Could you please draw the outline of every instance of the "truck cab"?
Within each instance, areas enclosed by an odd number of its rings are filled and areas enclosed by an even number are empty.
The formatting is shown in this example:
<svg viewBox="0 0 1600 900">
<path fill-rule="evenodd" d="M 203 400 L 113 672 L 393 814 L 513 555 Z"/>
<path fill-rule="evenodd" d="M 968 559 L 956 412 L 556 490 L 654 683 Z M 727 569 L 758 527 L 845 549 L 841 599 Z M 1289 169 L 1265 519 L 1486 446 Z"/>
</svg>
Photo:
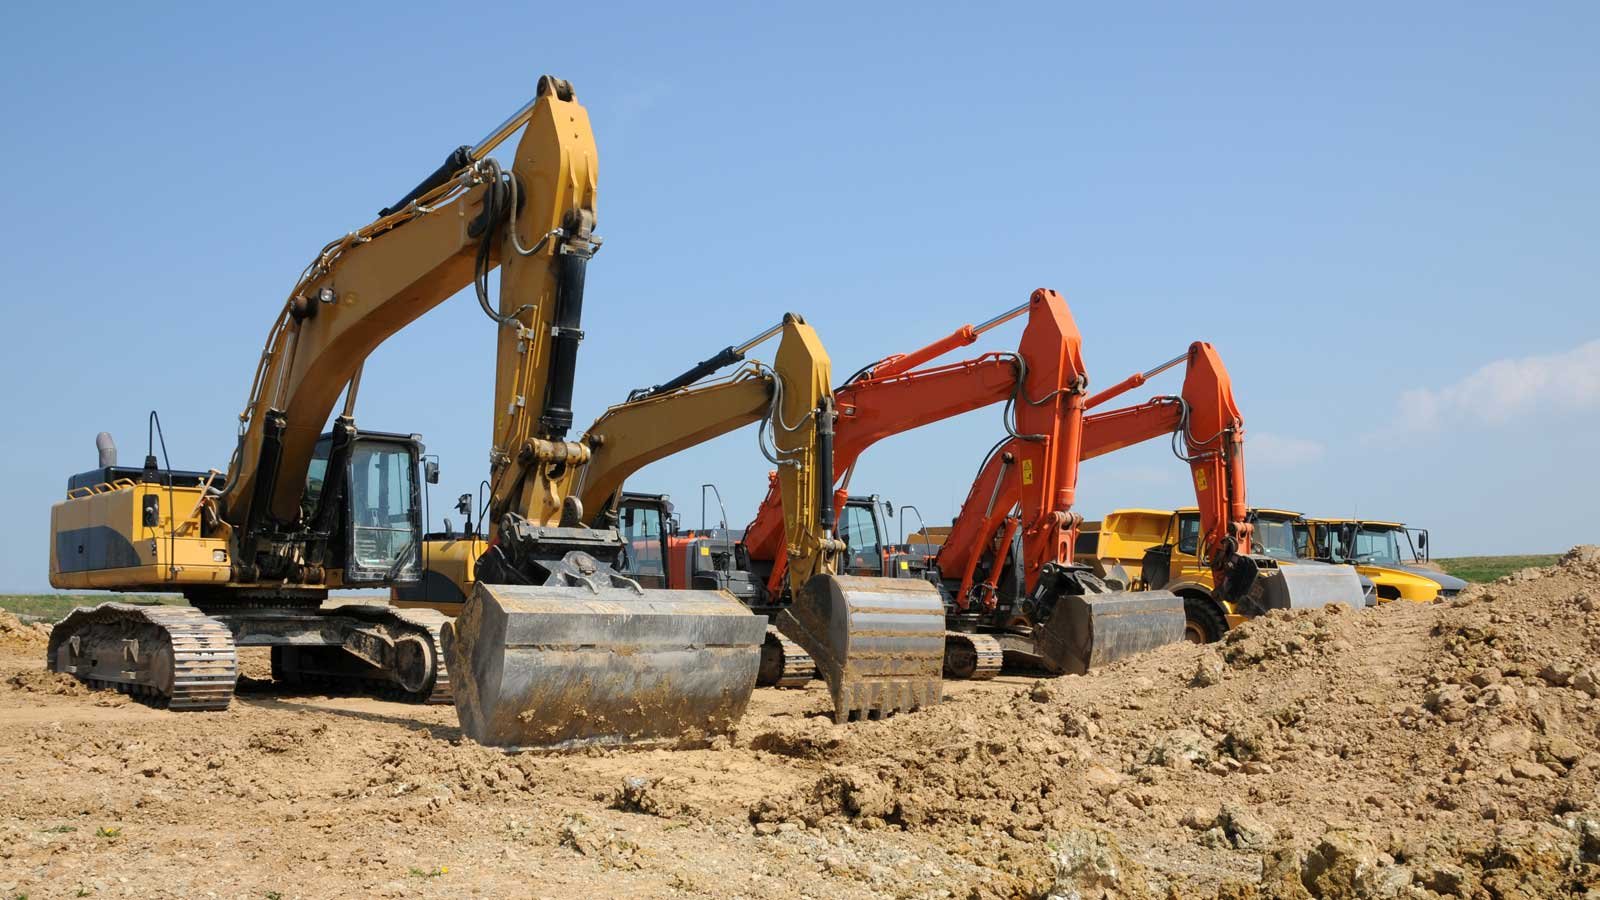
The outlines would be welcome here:
<svg viewBox="0 0 1600 900">
<path fill-rule="evenodd" d="M 1312 528 L 1316 558 L 1328 563 L 1353 565 L 1359 573 L 1374 582 L 1377 602 L 1386 603 L 1402 600 L 1423 603 L 1455 596 L 1468 583 L 1445 573 L 1430 562 L 1428 555 L 1428 532 L 1424 529 L 1412 529 L 1398 522 L 1344 518 L 1315 518 L 1308 521 Z"/>
</svg>

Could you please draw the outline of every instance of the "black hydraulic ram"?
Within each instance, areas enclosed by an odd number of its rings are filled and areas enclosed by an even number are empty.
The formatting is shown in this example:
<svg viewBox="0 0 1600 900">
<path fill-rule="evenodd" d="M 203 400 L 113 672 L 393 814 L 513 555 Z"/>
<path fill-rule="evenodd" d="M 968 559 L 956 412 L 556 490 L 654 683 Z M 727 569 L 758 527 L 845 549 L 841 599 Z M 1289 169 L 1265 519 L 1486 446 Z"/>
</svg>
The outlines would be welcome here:
<svg viewBox="0 0 1600 900">
<path fill-rule="evenodd" d="M 833 400 L 831 396 L 825 399 L 823 403 L 815 412 L 817 416 L 818 470 L 817 474 L 820 510 L 820 524 L 824 535 L 832 535 L 835 523 L 835 513 L 833 496 L 834 474 L 834 417 Z"/>
<path fill-rule="evenodd" d="M 627 400 L 631 402 L 674 391 L 691 384 L 730 365 L 742 361 L 749 350 L 767 340 L 782 330 L 783 323 L 779 322 L 743 343 L 727 346 L 714 355 L 698 363 L 679 375 L 663 383 L 647 388 L 641 388 L 631 391 Z"/>
<path fill-rule="evenodd" d="M 578 346 L 583 336 L 580 326 L 587 264 L 592 257 L 596 246 L 592 235 L 593 213 L 581 208 L 569 214 L 563 228 L 565 238 L 558 248 L 557 284 L 553 322 L 549 377 L 540 425 L 542 436 L 554 440 L 564 439 L 573 422 L 572 401 Z"/>
<path fill-rule="evenodd" d="M 464 169 L 483 159 L 503 140 L 531 119 L 534 107 L 539 98 L 552 91 L 562 100 L 570 101 L 573 95 L 571 85 L 566 81 L 547 75 L 540 77 L 536 90 L 536 97 L 525 104 L 475 145 L 462 145 L 451 152 L 442 164 L 393 205 L 380 210 L 379 217 L 386 217 L 404 209 L 417 199 L 431 192 L 449 181 Z"/>
</svg>

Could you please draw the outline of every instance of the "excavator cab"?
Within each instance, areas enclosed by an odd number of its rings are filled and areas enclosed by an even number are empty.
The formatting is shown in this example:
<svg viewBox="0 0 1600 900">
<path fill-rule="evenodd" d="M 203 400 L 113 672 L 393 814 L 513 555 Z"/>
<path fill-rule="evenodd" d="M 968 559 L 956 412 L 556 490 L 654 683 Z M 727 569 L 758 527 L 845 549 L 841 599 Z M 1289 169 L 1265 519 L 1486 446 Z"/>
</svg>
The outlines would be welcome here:
<svg viewBox="0 0 1600 900">
<path fill-rule="evenodd" d="M 306 521 L 316 521 L 327 491 L 333 491 L 327 501 L 337 505 L 337 512 L 331 518 L 328 558 L 342 571 L 342 583 L 349 586 L 380 585 L 414 582 L 420 579 L 419 550 L 422 540 L 421 483 L 428 475 L 437 480 L 437 467 L 425 470 L 421 464 L 422 446 L 418 435 L 358 433 L 348 451 L 340 454 L 346 461 L 332 478 L 328 469 L 336 437 L 327 433 L 317 442 L 308 470 L 301 510 Z"/>
</svg>

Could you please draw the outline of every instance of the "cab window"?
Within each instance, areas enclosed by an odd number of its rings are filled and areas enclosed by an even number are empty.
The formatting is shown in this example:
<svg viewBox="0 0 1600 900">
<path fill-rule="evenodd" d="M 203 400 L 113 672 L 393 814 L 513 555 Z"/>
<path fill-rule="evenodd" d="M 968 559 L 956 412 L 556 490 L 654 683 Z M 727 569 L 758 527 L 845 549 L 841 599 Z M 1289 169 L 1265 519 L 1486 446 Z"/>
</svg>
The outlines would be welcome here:
<svg viewBox="0 0 1600 900">
<path fill-rule="evenodd" d="M 1361 562 L 1368 562 L 1376 564 L 1398 564 L 1402 559 L 1395 531 L 1390 529 L 1377 529 L 1362 527 L 1354 536 L 1353 558 Z"/>
<path fill-rule="evenodd" d="M 415 577 L 417 569 L 415 541 L 418 524 L 413 520 L 417 493 L 415 462 L 409 448 L 385 443 L 358 443 L 352 453 L 350 467 L 350 500 L 352 563 L 355 568 L 384 574 L 387 579 Z"/>
<path fill-rule="evenodd" d="M 623 509 L 621 527 L 625 556 L 623 563 L 623 571 L 640 582 L 643 587 L 666 588 L 666 571 L 664 561 L 663 530 L 660 509 L 628 506 Z"/>
<path fill-rule="evenodd" d="M 847 569 L 853 572 L 865 570 L 873 574 L 881 574 L 882 556 L 875 519 L 870 509 L 859 506 L 847 505 L 839 525 L 839 538 L 846 544 L 848 556 Z"/>
<path fill-rule="evenodd" d="M 1194 556 L 1198 555 L 1200 532 L 1200 520 L 1198 514 L 1179 514 L 1177 531 L 1178 535 L 1177 548 L 1179 553 Z"/>
<path fill-rule="evenodd" d="M 1253 536 L 1256 546 L 1253 550 L 1275 559 L 1292 560 L 1306 556 L 1310 533 L 1305 525 L 1290 519 L 1259 517 L 1253 522 Z"/>
</svg>

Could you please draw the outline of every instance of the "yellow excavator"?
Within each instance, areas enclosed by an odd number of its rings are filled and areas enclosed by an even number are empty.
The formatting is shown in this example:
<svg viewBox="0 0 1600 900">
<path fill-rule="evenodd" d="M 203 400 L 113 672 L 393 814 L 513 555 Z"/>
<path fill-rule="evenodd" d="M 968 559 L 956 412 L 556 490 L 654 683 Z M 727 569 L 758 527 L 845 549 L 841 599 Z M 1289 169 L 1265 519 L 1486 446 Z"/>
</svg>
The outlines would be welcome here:
<svg viewBox="0 0 1600 900">
<path fill-rule="evenodd" d="M 710 591 L 647 590 L 615 569 L 624 545 L 616 529 L 589 526 L 576 493 L 593 447 L 568 437 L 587 265 L 601 244 L 595 229 L 597 154 L 588 116 L 567 82 L 544 76 L 533 100 L 477 144 L 463 147 L 375 221 L 325 246 L 305 270 L 274 322 L 240 418 L 238 447 L 226 472 L 177 471 L 149 455 L 143 468 L 120 468 L 102 451 L 101 467 L 70 479 L 68 497 L 52 508 L 51 581 L 58 588 L 182 592 L 188 607 L 144 607 L 114 603 L 76 610 L 55 629 L 48 647 L 50 667 L 94 683 L 148 696 L 177 710 L 226 708 L 236 676 L 235 645 L 270 645 L 279 676 L 381 681 L 417 699 L 454 700 L 465 734 L 488 745 L 555 747 L 681 742 L 725 731 L 742 715 L 754 685 L 765 623 L 728 595 Z M 332 589 L 389 587 L 418 580 L 420 438 L 357 429 L 354 415 L 363 362 L 384 340 L 470 284 L 498 336 L 486 551 L 475 563 L 476 586 L 454 624 L 435 611 L 324 602 Z M 518 129 L 524 131 L 509 170 L 488 154 Z M 489 300 L 489 274 L 500 270 L 498 305 Z M 328 434 L 321 433 L 342 394 L 344 402 Z"/>
<path fill-rule="evenodd" d="M 666 587 L 664 572 L 645 572 L 639 557 L 662 553 L 665 545 L 659 524 L 651 531 L 617 519 L 638 511 L 623 504 L 625 480 L 644 466 L 751 423 L 763 423 L 757 442 L 777 469 L 789 564 L 796 567 L 787 602 L 764 639 L 762 670 L 782 673 L 782 685 L 802 684 L 817 670 L 829 685 L 836 720 L 878 717 L 939 702 L 944 634 L 942 601 L 929 584 L 892 578 L 841 575 L 844 544 L 835 537 L 831 497 L 833 448 L 831 364 L 815 331 L 799 315 L 788 314 L 780 324 L 741 344 L 730 346 L 665 383 L 632 392 L 628 401 L 610 408 L 592 424 L 580 442 L 591 454 L 576 495 L 593 528 L 623 530 L 626 559 L 620 564 L 632 577 Z M 430 542 L 430 571 L 471 577 L 462 560 L 471 539 L 452 537 Z M 397 594 L 397 603 L 453 613 L 460 607 L 448 599 L 468 594 L 465 585 L 436 585 L 433 596 Z M 746 351 L 781 331 L 782 337 L 771 367 L 749 361 L 727 376 L 705 381 L 708 375 L 745 358 Z"/>
</svg>

